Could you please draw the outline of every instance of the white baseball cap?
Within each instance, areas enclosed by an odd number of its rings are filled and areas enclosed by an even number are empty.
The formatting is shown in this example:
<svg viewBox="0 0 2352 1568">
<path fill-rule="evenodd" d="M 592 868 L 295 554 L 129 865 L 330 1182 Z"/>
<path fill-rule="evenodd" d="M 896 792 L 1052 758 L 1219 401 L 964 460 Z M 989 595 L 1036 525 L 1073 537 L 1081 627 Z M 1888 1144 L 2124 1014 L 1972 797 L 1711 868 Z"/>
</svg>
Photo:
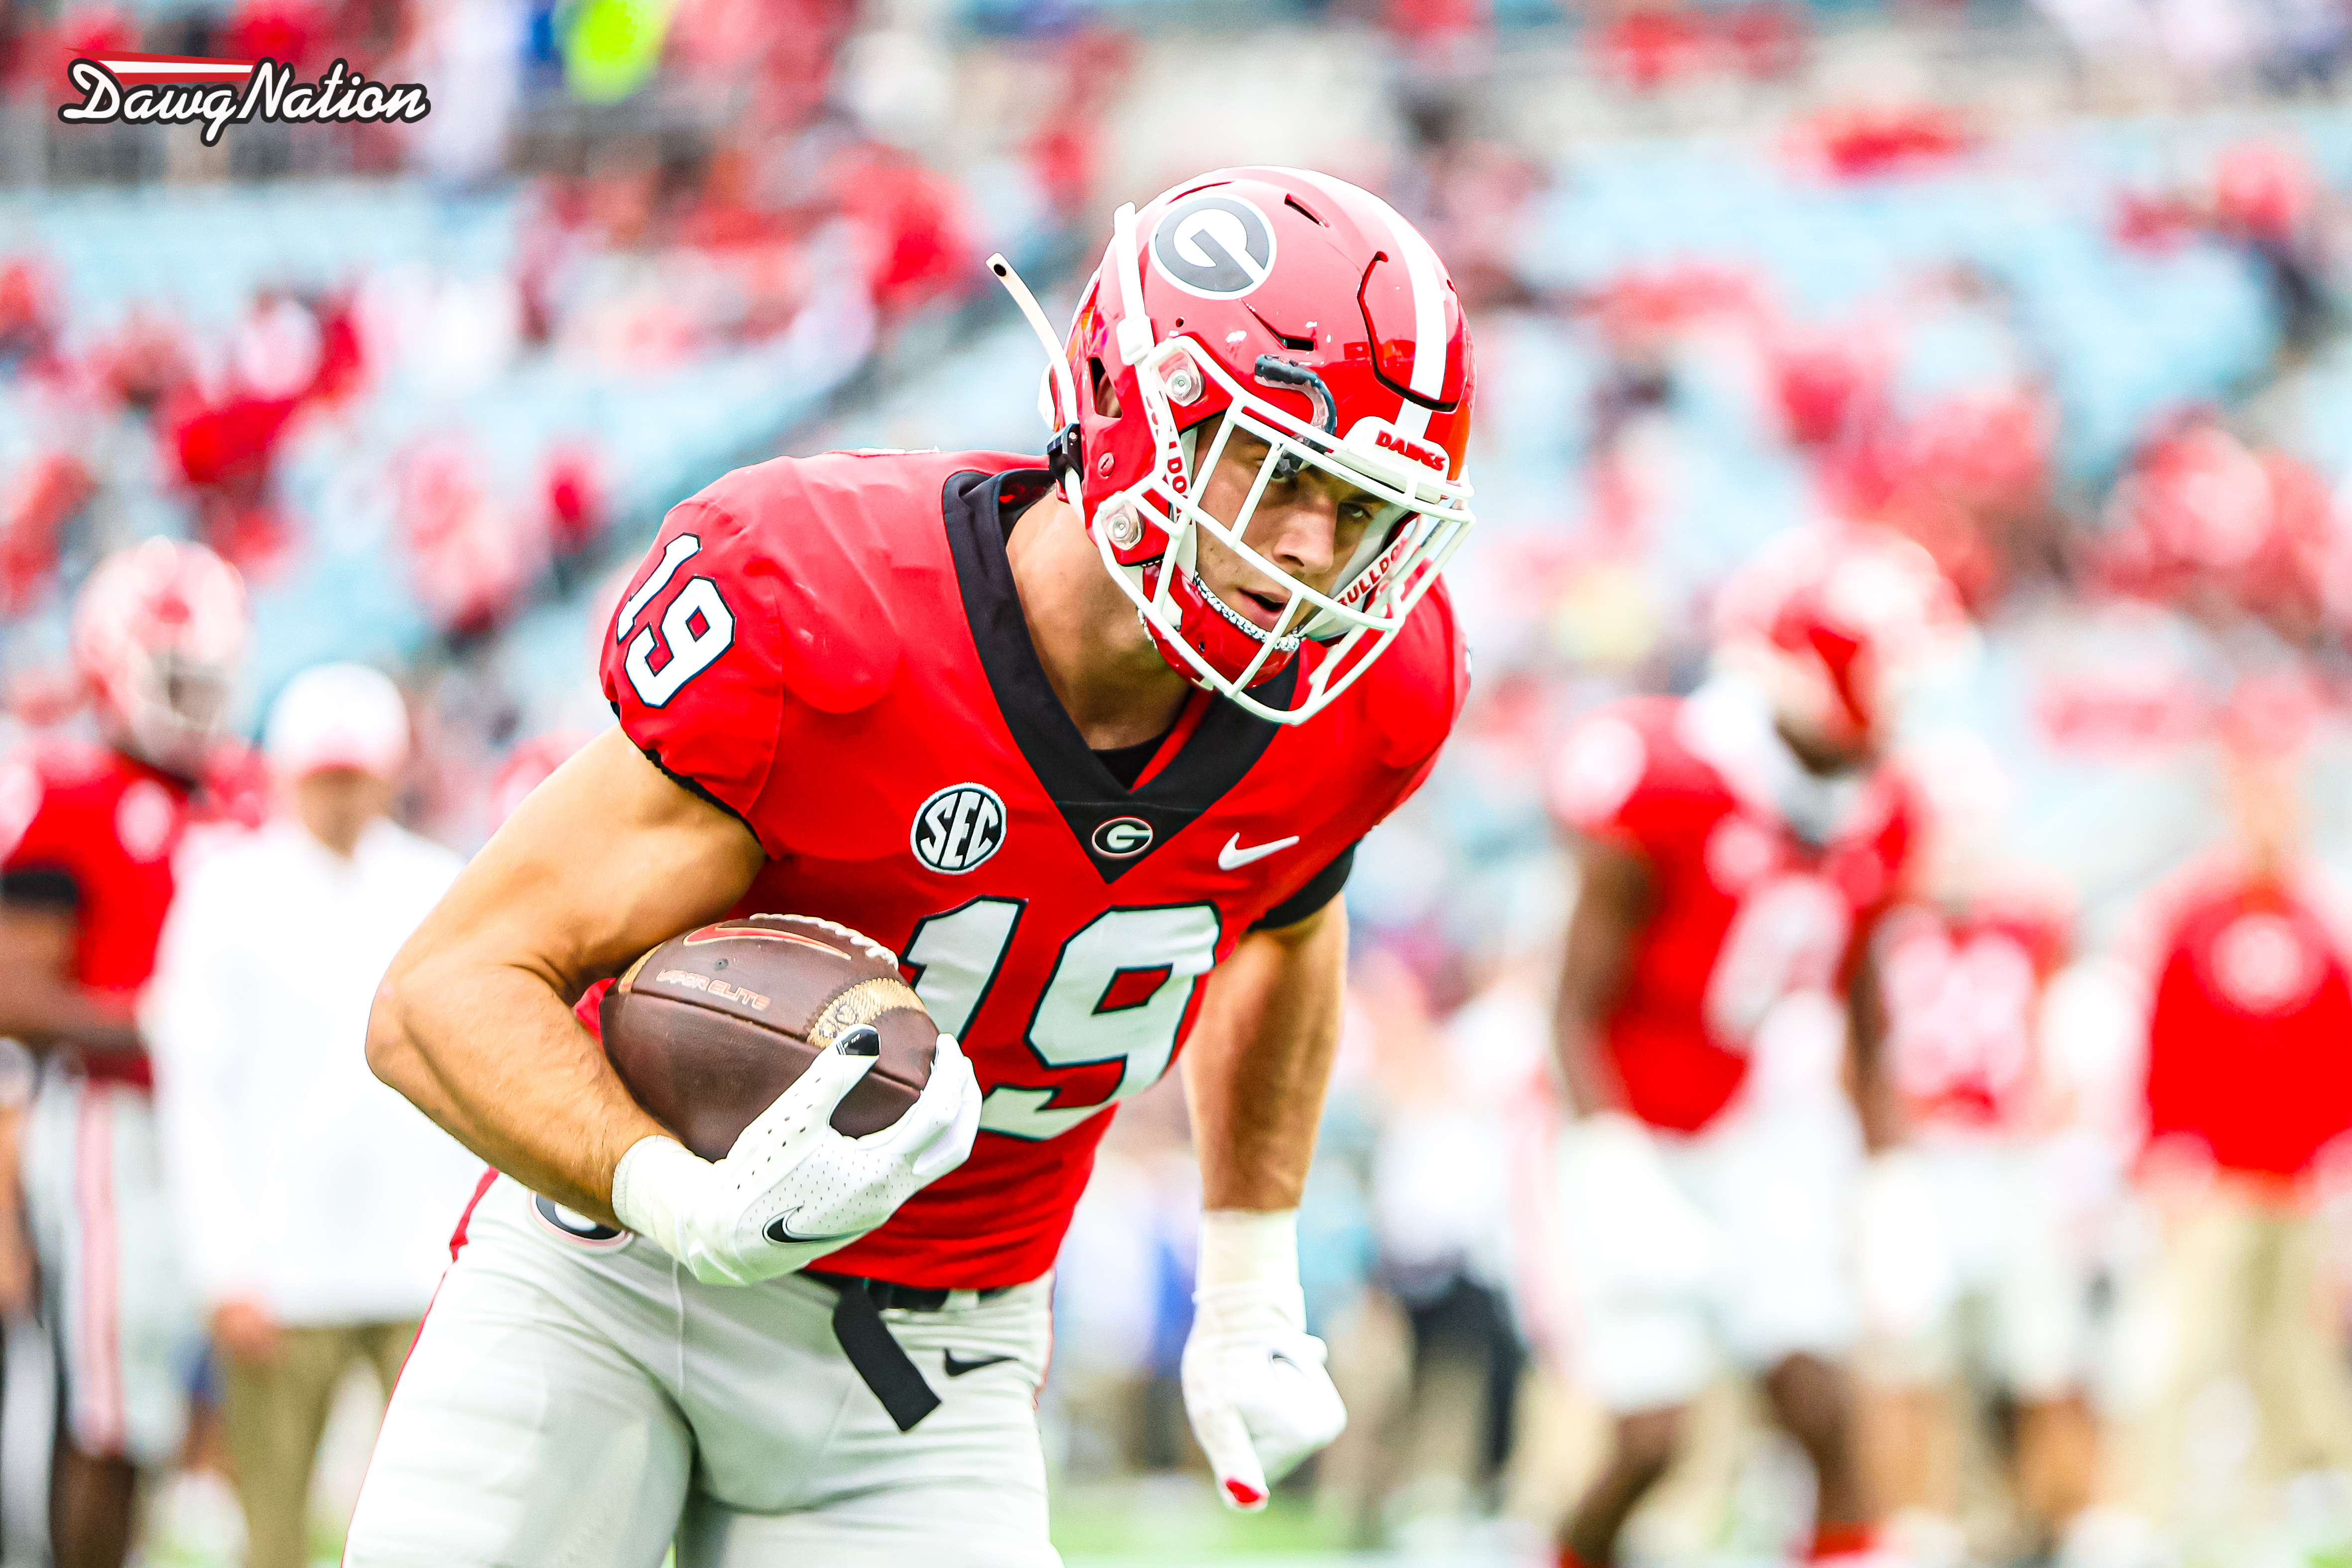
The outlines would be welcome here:
<svg viewBox="0 0 2352 1568">
<path fill-rule="evenodd" d="M 334 663 L 312 667 L 289 680 L 273 704 L 265 731 L 264 751 L 271 765 L 282 777 L 298 778 L 324 770 L 348 768 L 388 777 L 397 773 L 407 756 L 410 734 L 405 703 L 397 686 L 381 671 L 356 663 Z"/>
</svg>

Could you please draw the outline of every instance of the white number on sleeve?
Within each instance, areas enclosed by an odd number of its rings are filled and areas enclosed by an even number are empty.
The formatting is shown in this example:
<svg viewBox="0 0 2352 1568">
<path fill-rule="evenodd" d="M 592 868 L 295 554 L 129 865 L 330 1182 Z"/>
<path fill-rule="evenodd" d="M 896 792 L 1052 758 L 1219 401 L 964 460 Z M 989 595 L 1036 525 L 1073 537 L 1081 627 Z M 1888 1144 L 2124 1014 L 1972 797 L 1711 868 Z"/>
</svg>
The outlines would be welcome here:
<svg viewBox="0 0 2352 1568">
<path fill-rule="evenodd" d="M 711 578 L 693 576 L 661 616 L 658 631 L 648 626 L 629 639 L 630 628 L 686 561 L 700 550 L 698 536 L 683 533 L 672 539 L 647 581 L 624 604 L 615 622 L 614 641 L 628 641 L 624 668 L 639 697 L 649 707 L 659 709 L 732 645 L 736 619 Z M 650 659 L 657 647 L 667 647 L 667 659 L 656 671 Z"/>
</svg>

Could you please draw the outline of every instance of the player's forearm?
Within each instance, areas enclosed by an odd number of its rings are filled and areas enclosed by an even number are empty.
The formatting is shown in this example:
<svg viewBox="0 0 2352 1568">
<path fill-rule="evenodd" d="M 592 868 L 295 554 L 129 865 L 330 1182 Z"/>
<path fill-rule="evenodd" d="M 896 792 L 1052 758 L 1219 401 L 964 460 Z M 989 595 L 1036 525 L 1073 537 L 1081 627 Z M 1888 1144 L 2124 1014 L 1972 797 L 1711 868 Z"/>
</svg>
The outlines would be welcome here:
<svg viewBox="0 0 2352 1568">
<path fill-rule="evenodd" d="M 1605 1051 L 1608 1012 L 1622 989 L 1621 977 L 1629 959 L 1630 942 L 1587 910 L 1580 910 L 1573 924 L 1553 1012 L 1555 1050 L 1563 1085 L 1572 1111 L 1580 1116 L 1620 1109 L 1623 1106 L 1623 1089 Z"/>
<path fill-rule="evenodd" d="M 1602 842 L 1589 842 L 1581 847 L 1578 888 L 1567 933 L 1553 1016 L 1555 1051 L 1571 1109 L 1580 1116 L 1623 1108 L 1624 1091 L 1605 1048 L 1607 1026 L 1622 996 L 1647 915 L 1650 891 L 1646 867 L 1632 853 Z"/>
<path fill-rule="evenodd" d="M 613 1168 L 634 1142 L 665 1131 L 630 1099 L 596 1044 L 544 978 L 508 965 L 428 958 L 388 974 L 371 1016 L 367 1058 L 377 1074 L 476 1154 L 531 1189 L 603 1223 L 614 1223 L 610 1204 Z"/>
<path fill-rule="evenodd" d="M 1885 1021 L 1878 988 L 1875 963 L 1865 960 L 1855 973 L 1848 993 L 1849 1045 L 1846 1077 L 1866 1148 L 1874 1153 L 1895 1146 L 1902 1140 L 1901 1115 L 1885 1067 Z"/>
<path fill-rule="evenodd" d="M 68 911 L 13 902 L 0 906 L 0 1035 L 38 1050 L 70 1043 L 95 1050 L 139 1049 L 141 1039 L 129 999 L 116 999 L 85 990 L 75 979 L 74 957 L 79 936 L 78 919 Z"/>
<path fill-rule="evenodd" d="M 1292 929 L 1247 935 L 1215 973 L 1185 1056 L 1185 1079 L 1207 1209 L 1282 1210 L 1297 1206 L 1303 1192 L 1339 1039 L 1345 981 L 1347 926 L 1344 906 L 1337 900 Z"/>
<path fill-rule="evenodd" d="M 1624 1099 L 1622 1085 L 1605 1056 L 1601 1027 L 1580 1010 L 1564 1007 L 1555 1015 L 1556 1053 L 1569 1105 L 1574 1115 L 1584 1116 L 1623 1108 Z"/>
<path fill-rule="evenodd" d="M 114 1005 L 75 987 L 19 973 L 0 972 L 0 1037 L 16 1039 L 30 1049 L 46 1050 L 68 1042 L 90 1050 L 113 1051 L 139 1049 L 142 1041 L 128 1006 Z"/>
</svg>

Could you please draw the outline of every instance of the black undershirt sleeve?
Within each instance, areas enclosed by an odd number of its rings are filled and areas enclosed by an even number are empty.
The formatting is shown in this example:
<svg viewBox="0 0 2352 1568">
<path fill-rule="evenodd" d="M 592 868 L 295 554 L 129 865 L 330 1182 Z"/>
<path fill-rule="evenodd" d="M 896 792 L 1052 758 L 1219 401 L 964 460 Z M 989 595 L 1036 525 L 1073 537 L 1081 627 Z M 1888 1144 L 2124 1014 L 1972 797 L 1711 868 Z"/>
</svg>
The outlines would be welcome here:
<svg viewBox="0 0 2352 1568">
<path fill-rule="evenodd" d="M 82 900 L 79 882 L 69 868 L 48 865 L 26 865 L 0 872 L 0 902 L 58 910 L 70 910 L 79 908 Z"/>
<path fill-rule="evenodd" d="M 1298 890 L 1267 910 L 1251 925 L 1251 930 L 1276 929 L 1296 923 L 1319 911 L 1341 892 L 1350 873 L 1357 846 L 1351 844 Z"/>
</svg>

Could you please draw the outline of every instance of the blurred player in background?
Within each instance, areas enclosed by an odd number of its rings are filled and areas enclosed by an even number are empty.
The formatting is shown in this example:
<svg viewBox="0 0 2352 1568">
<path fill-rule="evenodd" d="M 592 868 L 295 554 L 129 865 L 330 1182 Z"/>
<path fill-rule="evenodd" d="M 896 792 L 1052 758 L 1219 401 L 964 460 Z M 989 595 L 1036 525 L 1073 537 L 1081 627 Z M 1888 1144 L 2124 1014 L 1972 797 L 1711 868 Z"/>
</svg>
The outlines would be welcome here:
<svg viewBox="0 0 2352 1568">
<path fill-rule="evenodd" d="M 2344 1362 L 2340 1241 L 2318 1208 L 2323 1189 L 2343 1190 L 2346 1133 L 2352 1131 L 2352 994 L 2340 898 L 2320 886 L 2307 859 L 2291 752 L 2239 745 L 2231 765 L 2236 841 L 2150 899 L 2152 974 L 2147 1031 L 2147 1137 L 2137 1180 L 2161 1232 L 2158 1250 L 2126 1298 L 2129 1331 L 2147 1357 L 2136 1381 L 2144 1393 L 2119 1413 L 2132 1502 L 2151 1522 L 2179 1528 L 2201 1510 L 2244 1508 L 2247 1497 L 2216 1498 L 2227 1485 L 2210 1447 L 2196 1440 L 2217 1419 L 2207 1392 L 2225 1379 L 2242 1378 L 2254 1403 L 2248 1451 L 2253 1479 L 2265 1487 L 2309 1471 L 2352 1474 L 2352 1375 Z"/>
<path fill-rule="evenodd" d="M 1559 1222 L 1578 1290 L 1580 1372 L 1616 1422 L 1612 1457 L 1561 1531 L 1562 1568 L 1613 1564 L 1624 1522 L 1674 1459 L 1686 1407 L 1725 1361 L 1759 1375 L 1775 1416 L 1804 1449 L 1819 1481 L 1811 1559 L 1860 1561 L 1872 1548 L 1872 1510 L 1857 1465 L 1844 1360 L 1857 1332 L 1845 1238 L 1847 1193 L 1856 1152 L 1852 1112 L 1837 1084 L 1844 1026 L 1838 994 L 1855 917 L 1883 900 L 1902 849 L 1903 821 L 1864 789 L 1901 679 L 1958 630 L 1958 603 L 1922 551 L 1891 536 L 1857 532 L 1784 535 L 1725 587 L 1717 675 L 1687 699 L 1634 698 L 1582 721 L 1556 758 L 1551 803 L 1579 840 L 1579 890 L 1567 940 L 1556 1018 L 1558 1051 L 1576 1121 L 1563 1146 Z"/>
<path fill-rule="evenodd" d="M 447 1259 L 447 1231 L 478 1179 L 481 1165 L 367 1071 L 360 1046 L 376 984 L 400 945 L 459 871 L 460 858 L 387 820 L 410 742 L 404 698 L 389 677 L 364 666 L 331 663 L 298 674 L 273 702 L 263 746 L 283 803 L 274 822 L 209 854 L 182 879 L 142 1014 L 155 1057 L 165 1165 L 184 1265 L 219 1352 L 222 1426 L 247 1526 L 247 1568 L 300 1568 L 309 1559 L 309 1509 L 315 1457 L 339 1384 L 355 1363 L 371 1367 L 387 1394 Z"/>
<path fill-rule="evenodd" d="M 507 1175 L 486 1187 L 388 1415 L 351 1536 L 353 1566 L 653 1563 L 674 1537 L 681 1564 L 1053 1563 L 1034 1403 L 1049 1344 L 1048 1273 L 1113 1103 L 1158 1081 L 1182 1047 L 1206 1210 L 1182 1383 L 1192 1426 L 1231 1506 L 1262 1508 L 1273 1480 L 1336 1436 L 1346 1417 L 1304 1319 L 1296 1221 L 1338 1037 L 1348 941 L 1341 891 L 1357 841 L 1423 781 L 1465 696 L 1467 665 L 1437 574 L 1467 528 L 1471 342 L 1449 279 L 1423 237 L 1378 197 L 1308 171 L 1255 168 L 1205 175 L 1118 217 L 1066 345 L 1015 288 L 1051 354 L 1049 466 L 1002 452 L 835 454 L 740 469 L 672 511 L 604 646 L 604 689 L 621 719 L 520 807 L 394 964 L 370 1033 L 377 1069 Z M 850 1141 L 826 1119 L 869 1063 L 829 1050 L 714 1163 L 688 1152 L 630 1100 L 570 1005 L 656 943 L 730 912 L 813 911 L 890 945 L 941 1032 L 928 1085 L 895 1126 Z"/>
<path fill-rule="evenodd" d="M 2069 954 L 2066 896 L 2002 859 L 2000 831 L 2013 788 L 1987 748 L 1965 736 L 1906 752 L 1898 766 L 1925 805 L 1923 839 L 1899 902 L 1865 934 L 1870 961 L 1857 967 L 1853 1006 L 1856 1094 L 1873 1158 L 1862 1187 L 1858 1249 L 1865 1331 L 1873 1476 L 1906 1552 L 1927 1568 L 1966 1559 L 1960 1507 L 1963 1436 L 1983 1397 L 2011 1402 L 2014 1440 L 2005 1444 L 1988 1427 L 1992 1447 L 2011 1449 L 2027 1552 L 2048 1552 L 2090 1498 L 2096 1441 L 2084 1391 L 2090 1287 L 2041 1144 L 2063 1111 L 2042 1067 L 2043 992 Z"/>
<path fill-rule="evenodd" d="M 174 859 L 191 826 L 218 813 L 252 810 L 250 785 L 223 753 L 223 728 L 248 628 L 238 575 L 204 547 L 154 539 L 107 559 L 83 587 L 73 619 L 73 657 L 94 703 L 105 744 L 58 743 L 18 754 L 0 778 L 0 1031 L 46 1055 L 23 1139 L 26 1203 L 62 1383 L 52 1482 L 51 1541 L 59 1568 L 120 1568 L 130 1547 L 140 1474 L 169 1462 L 181 1447 L 202 1332 L 183 1274 L 161 1179 L 150 1066 L 132 1007 L 150 973 L 175 883 Z"/>
</svg>

